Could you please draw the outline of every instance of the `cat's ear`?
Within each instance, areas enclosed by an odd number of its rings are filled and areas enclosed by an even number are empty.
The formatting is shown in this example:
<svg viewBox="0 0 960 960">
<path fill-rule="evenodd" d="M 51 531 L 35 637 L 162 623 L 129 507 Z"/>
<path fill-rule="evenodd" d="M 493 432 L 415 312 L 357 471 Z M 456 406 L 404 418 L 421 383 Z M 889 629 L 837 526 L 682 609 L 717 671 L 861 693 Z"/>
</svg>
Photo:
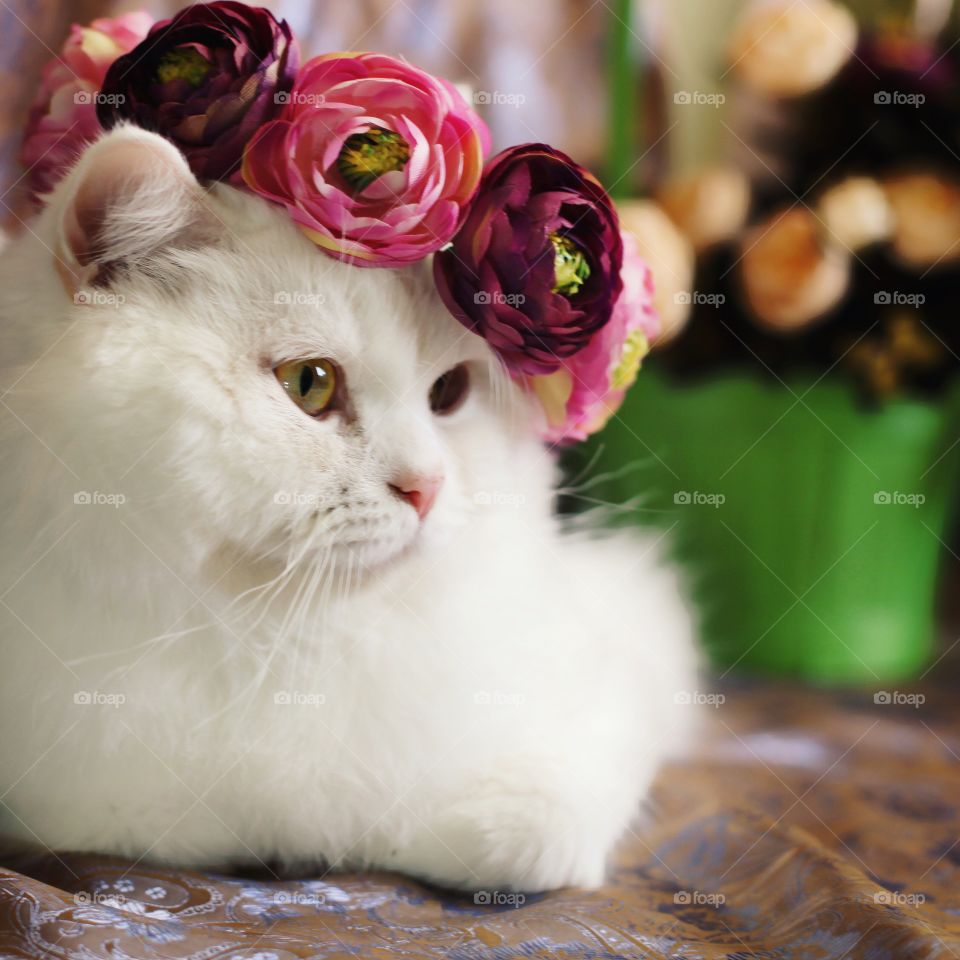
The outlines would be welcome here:
<svg viewBox="0 0 960 960">
<path fill-rule="evenodd" d="M 138 263 L 172 243 L 195 242 L 202 235 L 202 219 L 207 216 L 202 191 L 181 153 L 166 140 L 150 132 L 128 126 L 113 130 L 86 150 L 79 163 L 62 184 L 55 202 L 57 269 L 69 293 L 73 294 L 83 287 L 106 283 L 117 266 Z"/>
</svg>

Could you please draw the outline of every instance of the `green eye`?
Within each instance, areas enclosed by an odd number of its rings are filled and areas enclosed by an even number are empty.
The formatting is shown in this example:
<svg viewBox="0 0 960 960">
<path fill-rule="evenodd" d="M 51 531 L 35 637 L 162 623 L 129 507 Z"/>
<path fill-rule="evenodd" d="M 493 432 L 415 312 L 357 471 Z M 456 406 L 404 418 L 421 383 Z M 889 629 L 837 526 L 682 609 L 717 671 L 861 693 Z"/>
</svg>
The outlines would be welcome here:
<svg viewBox="0 0 960 960">
<path fill-rule="evenodd" d="M 278 380 L 292 400 L 306 413 L 311 416 L 318 416 L 329 408 L 337 392 L 338 373 L 335 365 L 330 360 L 324 359 L 313 358 L 286 362 L 276 367 L 274 372 Z"/>
</svg>

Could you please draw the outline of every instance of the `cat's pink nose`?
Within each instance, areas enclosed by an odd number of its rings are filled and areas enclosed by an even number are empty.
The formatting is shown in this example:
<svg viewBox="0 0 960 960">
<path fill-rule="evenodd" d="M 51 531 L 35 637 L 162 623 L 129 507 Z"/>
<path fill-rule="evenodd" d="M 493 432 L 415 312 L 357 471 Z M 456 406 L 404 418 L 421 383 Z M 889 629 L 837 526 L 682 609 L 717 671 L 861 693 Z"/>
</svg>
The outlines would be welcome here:
<svg viewBox="0 0 960 960">
<path fill-rule="evenodd" d="M 435 503 L 443 482 L 443 476 L 410 476 L 399 478 L 397 482 L 389 484 L 390 489 L 401 498 L 413 506 L 421 520 L 425 519 Z"/>
</svg>

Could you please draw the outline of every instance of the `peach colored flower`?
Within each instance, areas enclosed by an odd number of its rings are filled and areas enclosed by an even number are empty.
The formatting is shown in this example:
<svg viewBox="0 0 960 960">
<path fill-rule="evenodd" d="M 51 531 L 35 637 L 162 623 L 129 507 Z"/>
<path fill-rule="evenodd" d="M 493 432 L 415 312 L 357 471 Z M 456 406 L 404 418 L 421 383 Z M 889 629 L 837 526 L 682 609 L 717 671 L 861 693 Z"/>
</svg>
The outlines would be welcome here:
<svg viewBox="0 0 960 960">
<path fill-rule="evenodd" d="M 653 305 L 660 319 L 660 331 L 653 346 L 660 346 L 677 336 L 687 324 L 691 310 L 695 265 L 695 256 L 692 244 L 662 209 L 654 202 L 643 199 L 618 202 L 621 228 L 635 240 L 640 254 L 650 266 L 656 279 Z"/>
<path fill-rule="evenodd" d="M 761 324 L 782 333 L 798 330 L 821 318 L 839 304 L 849 288 L 852 256 L 836 242 L 825 237 L 819 222 L 807 208 L 797 206 L 777 213 L 748 232 L 742 242 L 741 275 L 745 295 L 751 309 Z"/>
<path fill-rule="evenodd" d="M 728 241 L 740 232 L 746 222 L 751 200 L 749 180 L 742 171 L 733 167 L 713 166 L 667 180 L 657 191 L 657 200 L 670 217 L 690 240 L 697 253 Z"/>
<path fill-rule="evenodd" d="M 857 40 L 857 23 L 852 13 L 844 6 L 831 0 L 776 0 L 770 3 L 753 4 L 748 7 L 733 35 L 731 57 L 733 67 L 743 80 L 759 91 L 777 97 L 799 96 L 817 89 L 831 80 L 851 57 Z"/>
<path fill-rule="evenodd" d="M 938 265 L 955 263 L 960 257 L 960 183 L 953 179 L 932 173 L 916 172 L 889 178 L 883 186 L 893 212 L 892 245 L 897 256 L 905 265 L 919 270 L 928 269 Z"/>
</svg>

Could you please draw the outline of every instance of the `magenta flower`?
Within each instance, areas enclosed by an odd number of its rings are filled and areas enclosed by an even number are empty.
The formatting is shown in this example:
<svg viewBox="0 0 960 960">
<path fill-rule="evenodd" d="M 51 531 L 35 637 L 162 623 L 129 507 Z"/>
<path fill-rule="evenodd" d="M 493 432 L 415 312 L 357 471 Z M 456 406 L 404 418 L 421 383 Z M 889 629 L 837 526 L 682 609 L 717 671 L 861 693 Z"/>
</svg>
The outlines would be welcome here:
<svg viewBox="0 0 960 960">
<path fill-rule="evenodd" d="M 485 125 L 452 85 L 398 59 L 375 53 L 336 53 L 315 58 L 304 65 L 281 116 L 260 131 L 246 149 L 243 167 L 244 181 L 256 193 L 287 208 L 290 216 L 321 249 L 337 258 L 362 266 L 394 266 L 422 259 L 450 241 L 479 182 L 489 138 Z"/>
<path fill-rule="evenodd" d="M 595 334 L 607 324 L 621 290 L 622 245 L 617 216 L 609 197 L 595 178 L 562 153 L 544 144 L 525 144 L 504 151 L 491 161 L 464 224 L 450 248 L 437 254 L 433 265 L 437 287 L 448 308 L 466 327 L 487 339 L 513 374 L 548 375 L 587 346 Z"/>
<path fill-rule="evenodd" d="M 276 115 L 294 83 L 299 59 L 296 45 L 286 21 L 278 22 L 268 10 L 229 0 L 187 6 L 172 18 L 157 23 L 143 42 L 113 64 L 105 78 L 98 107 L 99 119 L 106 129 L 125 119 L 163 135 L 181 150 L 198 178 L 210 180 L 238 179 L 244 147 L 257 130 Z"/>
<path fill-rule="evenodd" d="M 583 440 L 603 427 L 620 406 L 628 389 L 635 380 L 642 360 L 660 330 L 660 321 L 653 304 L 653 278 L 650 269 L 639 253 L 631 235 L 624 233 L 623 290 L 615 305 L 610 321 L 596 333 L 587 346 L 564 363 L 561 368 L 548 375 L 530 377 L 530 385 L 543 406 L 547 422 L 545 437 L 550 443 L 565 443 Z"/>
<path fill-rule="evenodd" d="M 153 19 L 146 13 L 133 13 L 111 18 L 100 18 L 85 27 L 74 24 L 57 58 L 49 62 L 43 70 L 40 90 L 30 110 L 21 151 L 21 161 L 27 169 L 27 184 L 34 198 L 49 192 L 75 161 L 85 145 L 96 138 L 102 130 L 96 114 L 98 94 L 111 64 L 138 44 L 150 28 Z"/>
</svg>

